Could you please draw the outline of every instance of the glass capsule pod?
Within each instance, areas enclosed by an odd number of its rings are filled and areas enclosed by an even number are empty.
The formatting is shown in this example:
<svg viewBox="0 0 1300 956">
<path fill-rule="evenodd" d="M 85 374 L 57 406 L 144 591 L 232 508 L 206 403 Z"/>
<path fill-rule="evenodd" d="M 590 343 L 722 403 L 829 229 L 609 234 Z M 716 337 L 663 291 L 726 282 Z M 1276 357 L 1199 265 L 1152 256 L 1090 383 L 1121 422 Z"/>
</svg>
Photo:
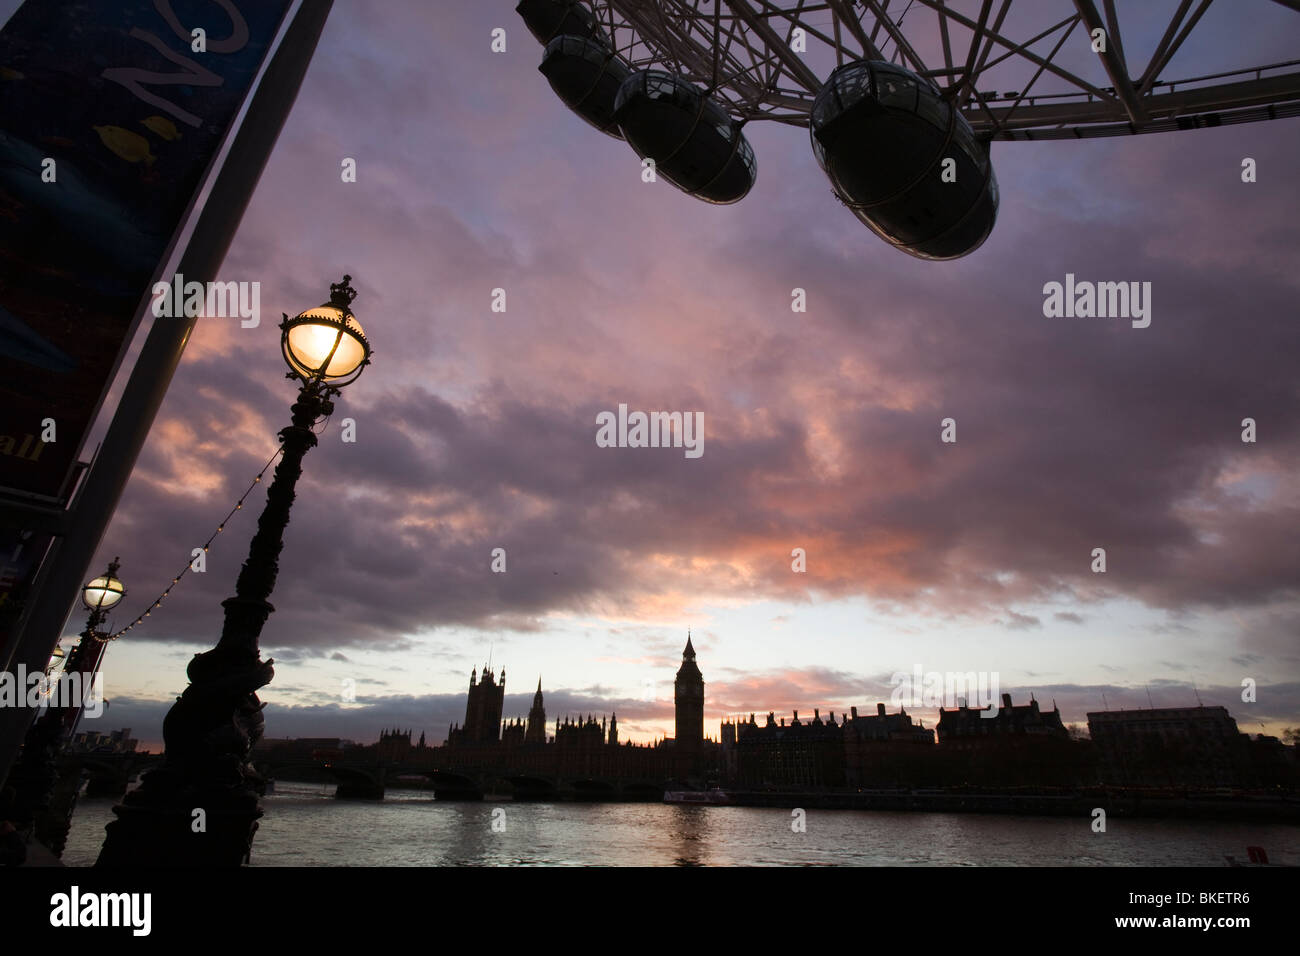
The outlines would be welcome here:
<svg viewBox="0 0 1300 956">
<path fill-rule="evenodd" d="M 741 200 L 753 186 L 756 176 L 756 157 L 740 127 L 718 103 L 685 78 L 660 71 L 647 70 L 631 74 L 619 87 L 614 112 L 624 137 L 642 159 L 654 159 L 656 172 L 682 191 L 710 203 L 727 204 Z"/>
<path fill-rule="evenodd" d="M 998 204 L 998 189 L 987 147 L 977 139 L 966 118 L 947 101 L 934 83 L 892 63 L 862 60 L 836 68 L 815 98 L 810 117 L 810 136 L 814 152 L 838 196 L 868 228 L 894 247 L 922 259 L 943 260 L 965 256 L 982 245 L 994 226 Z"/>
<path fill-rule="evenodd" d="M 589 38 L 562 35 L 554 38 L 547 44 L 539 70 L 547 79 L 556 95 L 572 110 L 596 129 L 618 139 L 623 138 L 614 114 L 618 89 L 632 72 L 621 58 L 597 41 Z"/>
<path fill-rule="evenodd" d="M 563 35 L 594 39 L 603 45 L 609 46 L 608 38 L 598 22 L 595 14 L 590 8 L 573 0 L 520 0 L 515 11 L 523 20 L 528 29 L 540 43 L 547 44 L 555 37 Z"/>
</svg>

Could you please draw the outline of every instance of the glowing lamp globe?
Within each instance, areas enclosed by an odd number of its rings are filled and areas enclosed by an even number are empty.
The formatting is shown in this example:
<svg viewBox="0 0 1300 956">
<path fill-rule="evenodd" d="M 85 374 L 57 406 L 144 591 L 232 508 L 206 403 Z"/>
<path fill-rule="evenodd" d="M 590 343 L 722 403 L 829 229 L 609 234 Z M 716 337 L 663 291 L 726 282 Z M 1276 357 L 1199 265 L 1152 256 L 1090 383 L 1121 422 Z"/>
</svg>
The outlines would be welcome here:
<svg viewBox="0 0 1300 956">
<path fill-rule="evenodd" d="M 355 380 L 370 359 L 371 349 L 363 330 L 349 306 L 356 294 L 349 284 L 351 276 L 345 276 L 343 282 L 331 285 L 331 301 L 282 321 L 282 351 L 293 375 L 310 384 L 322 383 L 337 389 Z"/>
<path fill-rule="evenodd" d="M 125 593 L 124 584 L 110 573 L 94 579 L 84 586 L 82 593 L 82 600 L 88 610 L 107 610 L 113 607 L 121 600 Z"/>
</svg>

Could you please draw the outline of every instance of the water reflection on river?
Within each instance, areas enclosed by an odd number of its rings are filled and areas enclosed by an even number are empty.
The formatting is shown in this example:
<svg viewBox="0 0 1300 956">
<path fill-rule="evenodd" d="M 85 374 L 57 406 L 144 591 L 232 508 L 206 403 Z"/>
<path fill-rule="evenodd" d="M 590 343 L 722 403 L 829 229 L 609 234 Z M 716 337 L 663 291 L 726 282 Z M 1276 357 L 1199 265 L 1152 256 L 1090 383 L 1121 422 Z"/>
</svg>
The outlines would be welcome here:
<svg viewBox="0 0 1300 956">
<path fill-rule="evenodd" d="M 993 815 L 809 810 L 804 833 L 792 832 L 790 810 L 760 808 L 676 806 L 659 804 L 501 803 L 440 803 L 427 791 L 391 790 L 381 803 L 337 801 L 330 787 L 282 782 L 264 801 L 265 814 L 254 845 L 253 864 L 262 866 L 577 865 L 1223 865 L 1225 854 L 1244 858 L 1246 845 L 1264 845 L 1273 862 L 1300 864 L 1300 827 L 1181 821 L 1109 819 L 1106 834 L 1092 833 L 1089 819 L 1014 817 Z M 72 866 L 94 863 L 113 800 L 81 800 L 63 859 Z M 493 810 L 504 809 L 504 831 L 493 830 Z"/>
</svg>

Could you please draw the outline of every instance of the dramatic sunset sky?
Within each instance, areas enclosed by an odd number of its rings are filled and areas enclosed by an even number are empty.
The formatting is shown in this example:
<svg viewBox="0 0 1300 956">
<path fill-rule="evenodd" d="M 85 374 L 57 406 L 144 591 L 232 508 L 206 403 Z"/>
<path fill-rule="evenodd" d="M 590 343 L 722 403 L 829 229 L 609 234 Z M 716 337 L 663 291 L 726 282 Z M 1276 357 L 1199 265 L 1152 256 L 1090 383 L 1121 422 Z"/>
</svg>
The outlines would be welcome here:
<svg viewBox="0 0 1300 956">
<path fill-rule="evenodd" d="M 1056 700 L 1069 724 L 1102 707 L 1135 707 L 1224 704 L 1246 732 L 1300 725 L 1300 404 L 1299 387 L 1300 118 L 1202 131 L 1081 141 L 993 144 L 1002 205 L 994 234 L 976 254 L 947 264 L 914 260 L 881 244 L 835 200 L 800 128 L 751 122 L 759 181 L 741 204 L 715 208 L 640 177 L 637 156 L 568 113 L 536 70 L 541 51 L 507 3 L 337 0 L 303 87 L 218 278 L 261 282 L 262 325 L 202 317 L 94 565 L 120 555 L 129 593 L 119 625 L 141 611 L 185 564 L 274 449 L 293 396 L 278 349 L 278 316 L 321 303 L 345 271 L 360 293 L 353 307 L 375 346 L 374 364 L 343 394 L 300 483 L 263 645 L 277 672 L 265 693 L 268 736 L 337 736 L 368 742 L 392 724 L 442 742 L 449 722 L 462 719 L 469 671 L 489 659 L 508 671 L 507 716 L 524 716 L 540 673 L 549 717 L 616 711 L 624 739 L 672 735 L 672 680 L 690 627 L 706 684 L 706 734 L 727 714 L 874 708 L 895 671 L 994 671 L 1017 702 Z M 259 491 L 162 609 L 107 652 L 104 730 L 127 726 L 155 748 L 190 657 L 214 642 L 263 499 Z M 1267 1 L 1216 4 L 1162 80 L 1284 60 L 1300 49 L 1300 16 Z M 1080 279 L 1152 282 L 1152 323 L 1043 317 L 1043 285 L 1070 272 Z M 705 450 L 597 448 L 596 415 L 618 408 L 704 412 Z M 1079 33 L 1063 60 L 1106 84 Z M 1144 60 L 1159 30 L 1124 37 L 1130 59 Z M 495 26 L 507 28 L 507 53 L 488 51 Z M 790 311 L 792 287 L 807 289 L 807 314 Z M 507 549 L 508 573 L 489 571 L 494 547 Z M 944 417 L 957 420 L 957 444 L 939 442 Z M 358 182 L 340 182 L 342 158 L 356 158 Z M 791 572 L 791 549 L 807 549 L 807 574 Z M 1258 443 L 1241 442 L 1242 418 L 1258 421 Z M 339 440 L 343 417 L 357 419 L 356 444 Z M 1258 183 L 1241 182 L 1242 158 L 1257 160 Z M 1107 549 L 1107 573 L 1089 571 L 1095 547 Z M 507 290 L 507 313 L 489 310 L 495 287 Z M 1241 702 L 1245 678 L 1258 682 L 1258 702 Z M 341 703 L 344 680 L 356 681 L 357 702 Z"/>
</svg>

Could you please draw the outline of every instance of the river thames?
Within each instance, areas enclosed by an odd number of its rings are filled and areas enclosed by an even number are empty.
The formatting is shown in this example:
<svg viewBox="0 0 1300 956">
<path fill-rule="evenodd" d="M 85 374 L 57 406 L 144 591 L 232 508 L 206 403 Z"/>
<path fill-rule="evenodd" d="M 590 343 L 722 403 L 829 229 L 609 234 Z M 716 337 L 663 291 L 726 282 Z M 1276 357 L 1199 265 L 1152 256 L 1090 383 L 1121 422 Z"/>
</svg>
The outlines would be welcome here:
<svg viewBox="0 0 1300 956">
<path fill-rule="evenodd" d="M 1092 833 L 1090 819 L 902 812 L 807 811 L 806 832 L 793 832 L 791 811 L 782 809 L 634 804 L 435 802 L 430 791 L 390 790 L 382 803 L 334 800 L 331 787 L 283 782 L 263 803 L 265 812 L 253 846 L 254 866 L 631 865 L 879 866 L 886 865 L 1066 865 L 1099 866 L 1157 865 L 1224 866 L 1226 854 L 1244 859 L 1246 845 L 1264 845 L 1273 863 L 1300 864 L 1300 827 L 1209 822 L 1110 819 L 1106 833 Z M 95 862 L 114 800 L 80 800 L 63 859 L 67 865 L 84 866 Z"/>
</svg>

